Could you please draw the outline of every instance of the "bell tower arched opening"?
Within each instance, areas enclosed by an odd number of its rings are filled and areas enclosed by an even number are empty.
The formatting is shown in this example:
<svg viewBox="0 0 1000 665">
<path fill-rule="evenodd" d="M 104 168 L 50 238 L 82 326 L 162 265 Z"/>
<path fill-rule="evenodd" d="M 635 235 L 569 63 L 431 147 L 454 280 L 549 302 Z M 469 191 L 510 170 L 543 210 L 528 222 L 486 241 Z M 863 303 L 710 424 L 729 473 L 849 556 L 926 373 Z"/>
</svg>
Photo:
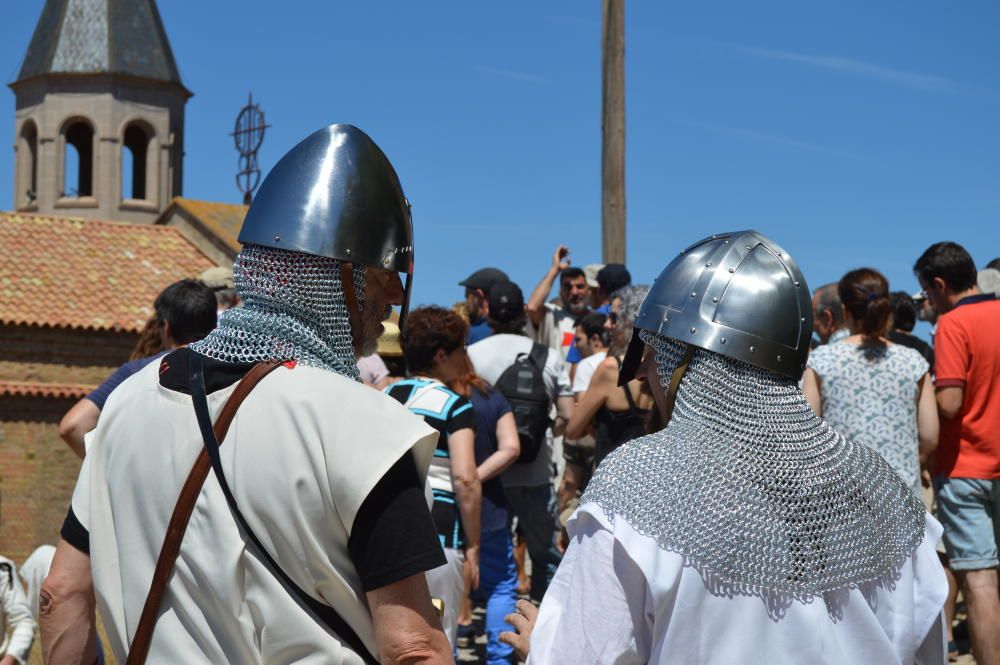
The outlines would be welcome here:
<svg viewBox="0 0 1000 665">
<path fill-rule="evenodd" d="M 150 149 L 152 141 L 152 131 L 139 123 L 131 123 L 126 127 L 122 141 L 121 194 L 121 199 L 144 200 L 149 199 L 153 189 L 153 183 L 149 180 L 154 174 L 150 163 L 152 155 Z"/>
<path fill-rule="evenodd" d="M 15 192 L 15 207 L 19 209 L 26 208 L 32 208 L 37 205 L 38 189 L 38 132 L 37 127 L 33 121 L 29 120 L 23 123 L 19 136 L 18 145 L 16 178 L 18 191 Z"/>
<path fill-rule="evenodd" d="M 62 196 L 74 198 L 90 197 L 94 196 L 93 180 L 94 168 L 94 126 L 84 119 L 76 119 L 67 124 L 63 132 L 64 140 L 64 172 Z"/>
</svg>

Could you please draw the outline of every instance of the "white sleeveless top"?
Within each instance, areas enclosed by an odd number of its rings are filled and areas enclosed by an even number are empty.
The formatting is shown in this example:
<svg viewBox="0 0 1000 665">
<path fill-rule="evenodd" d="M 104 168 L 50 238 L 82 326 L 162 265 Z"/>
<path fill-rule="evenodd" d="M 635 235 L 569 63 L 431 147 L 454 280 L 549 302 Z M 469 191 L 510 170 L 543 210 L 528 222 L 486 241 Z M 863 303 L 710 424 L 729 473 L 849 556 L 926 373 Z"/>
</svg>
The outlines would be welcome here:
<svg viewBox="0 0 1000 665">
<path fill-rule="evenodd" d="M 811 352 L 807 365 L 819 376 L 823 418 L 838 432 L 879 452 L 921 500 L 922 498 L 919 461 L 919 445 L 917 427 L 917 402 L 920 381 L 929 369 L 927 361 L 916 350 L 897 344 L 890 344 L 868 355 L 862 346 L 845 342 L 822 345 Z"/>
</svg>

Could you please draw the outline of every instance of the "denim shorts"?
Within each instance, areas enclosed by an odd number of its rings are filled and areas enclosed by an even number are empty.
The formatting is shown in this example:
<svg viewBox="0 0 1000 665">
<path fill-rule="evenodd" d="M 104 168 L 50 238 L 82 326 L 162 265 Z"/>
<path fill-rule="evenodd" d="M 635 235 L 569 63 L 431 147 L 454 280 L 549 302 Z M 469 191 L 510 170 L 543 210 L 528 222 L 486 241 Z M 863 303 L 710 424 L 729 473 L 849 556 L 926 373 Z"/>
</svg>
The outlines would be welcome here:
<svg viewBox="0 0 1000 665">
<path fill-rule="evenodd" d="M 952 570 L 978 570 L 998 567 L 998 542 L 1000 538 L 1000 479 L 936 478 L 935 483 L 937 507 L 937 517 L 944 527 L 943 539 Z"/>
</svg>

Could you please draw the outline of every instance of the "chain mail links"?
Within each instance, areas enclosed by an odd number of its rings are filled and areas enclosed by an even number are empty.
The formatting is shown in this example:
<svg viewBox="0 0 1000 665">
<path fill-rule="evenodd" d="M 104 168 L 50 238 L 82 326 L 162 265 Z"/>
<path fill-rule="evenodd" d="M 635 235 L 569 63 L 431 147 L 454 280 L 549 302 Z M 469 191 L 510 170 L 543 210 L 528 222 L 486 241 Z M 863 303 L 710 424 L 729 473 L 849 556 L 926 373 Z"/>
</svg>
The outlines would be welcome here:
<svg viewBox="0 0 1000 665">
<path fill-rule="evenodd" d="M 189 346 L 198 353 L 226 362 L 251 362 L 292 359 L 306 365 L 323 368 L 359 381 L 352 341 L 351 328 L 341 281 L 340 262 L 330 258 L 248 244 L 239 253 L 234 264 L 235 289 L 244 303 L 243 307 L 228 310 L 221 315 L 217 328 L 201 341 Z M 364 292 L 364 269 L 354 272 L 354 282 L 360 294 Z"/>
<path fill-rule="evenodd" d="M 838 434 L 812 412 L 794 381 L 714 353 L 697 350 L 681 382 L 672 419 L 663 431 L 629 442 L 603 460 L 581 501 L 597 503 L 611 519 L 621 516 L 637 531 L 656 540 L 661 547 L 682 555 L 705 576 L 756 592 L 781 592 L 803 600 L 888 576 L 913 552 L 923 537 L 924 507 L 877 453 Z M 664 384 L 682 357 L 686 345 L 644 332 L 642 339 L 655 348 L 659 375 Z"/>
<path fill-rule="evenodd" d="M 358 310 L 363 312 L 365 300 L 365 288 L 366 266 L 362 265 L 354 264 L 352 268 L 352 272 L 353 282 Z"/>
</svg>

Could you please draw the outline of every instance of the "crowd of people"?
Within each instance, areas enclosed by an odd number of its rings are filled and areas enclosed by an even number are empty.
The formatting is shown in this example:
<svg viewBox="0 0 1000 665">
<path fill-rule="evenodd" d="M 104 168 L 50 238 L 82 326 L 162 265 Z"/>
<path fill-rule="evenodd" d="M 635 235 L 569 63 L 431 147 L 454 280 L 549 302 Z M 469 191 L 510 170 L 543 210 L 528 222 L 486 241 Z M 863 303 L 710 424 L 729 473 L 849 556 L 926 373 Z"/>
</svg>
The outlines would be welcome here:
<svg viewBox="0 0 1000 665">
<path fill-rule="evenodd" d="M 1000 434 L 1000 351 L 992 332 L 1000 325 L 1000 258 L 978 272 L 968 252 L 953 242 L 934 243 L 914 263 L 920 294 L 894 291 L 876 268 L 857 268 L 811 294 L 795 261 L 773 241 L 754 232 L 710 236 L 679 255 L 649 286 L 637 284 L 624 264 L 572 266 L 567 246 L 559 246 L 529 296 L 498 267 L 483 267 L 459 282 L 464 298 L 453 306 L 408 307 L 413 244 L 409 205 L 387 158 L 360 129 L 336 124 L 309 137 L 278 163 L 246 216 L 236 266 L 172 284 L 161 293 L 132 359 L 65 415 L 59 433 L 84 464 L 57 546 L 40 550 L 20 571 L 0 557 L 0 665 L 25 664 L 38 620 L 47 664 L 104 661 L 94 630 L 96 604 L 118 662 L 448 662 L 479 629 L 471 608 L 483 606 L 486 663 L 941 663 L 958 652 L 953 633 L 958 598 L 965 604 L 973 654 L 980 665 L 1000 665 Z M 329 205 L 297 219 L 295 197 Z M 933 324 L 932 346 L 911 333 L 918 319 Z M 314 182 L 324 172 L 321 198 L 289 182 Z"/>
</svg>

